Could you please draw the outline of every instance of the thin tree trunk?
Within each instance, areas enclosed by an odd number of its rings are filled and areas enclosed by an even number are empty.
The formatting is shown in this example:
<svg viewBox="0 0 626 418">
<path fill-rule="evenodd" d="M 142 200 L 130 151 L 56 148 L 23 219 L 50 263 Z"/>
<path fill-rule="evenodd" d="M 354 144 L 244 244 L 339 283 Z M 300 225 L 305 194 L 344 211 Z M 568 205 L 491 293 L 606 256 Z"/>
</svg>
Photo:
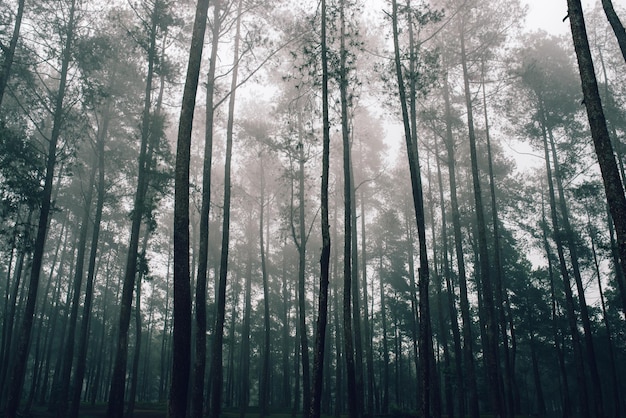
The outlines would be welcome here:
<svg viewBox="0 0 626 418">
<path fill-rule="evenodd" d="M 91 206 L 97 169 L 97 165 L 93 164 L 85 196 L 84 209 L 78 241 L 78 247 L 76 263 L 73 282 L 73 294 L 70 311 L 69 327 L 64 346 L 64 351 L 63 368 L 61 376 L 59 395 L 59 399 L 52 399 L 56 404 L 56 417 L 63 418 L 67 416 L 68 402 L 68 397 L 74 353 L 76 326 L 78 315 L 84 271 L 85 254 L 87 249 L 87 235 L 90 222 Z"/>
<path fill-rule="evenodd" d="M 247 248 L 247 256 L 245 276 L 244 305 L 244 311 L 243 322 L 241 330 L 240 355 L 240 372 L 238 384 L 239 390 L 239 412 L 240 418 L 245 418 L 250 400 L 250 331 L 251 303 L 252 259 L 252 253 L 250 247 Z"/>
<path fill-rule="evenodd" d="M 549 152 L 547 134 L 545 126 L 545 116 L 543 108 L 543 104 L 540 99 L 540 111 L 542 118 L 542 131 L 544 150 L 544 156 L 546 164 L 546 173 L 549 189 L 550 207 L 552 222 L 553 234 L 553 238 L 556 244 L 560 267 L 566 299 L 566 309 L 574 353 L 574 357 L 579 396 L 580 412 L 582 416 L 591 417 L 589 409 L 586 380 L 584 374 L 584 364 L 575 310 L 575 306 L 570 282 L 570 278 L 566 263 L 565 258 L 562 240 L 562 233 L 559 224 L 556 207 L 556 201 Z"/>
<path fill-rule="evenodd" d="M 238 72 L 241 20 L 243 1 L 239 0 L 238 4 L 235 36 L 234 43 L 232 76 L 228 112 L 224 180 L 224 194 L 222 236 L 222 245 L 220 261 L 220 272 L 219 283 L 216 297 L 217 301 L 216 320 L 213 343 L 211 363 L 211 376 L 212 380 L 211 387 L 210 418 L 219 418 L 221 413 L 223 374 L 222 358 L 223 340 L 223 333 L 225 317 L 226 287 L 228 268 L 228 261 L 230 226 L 231 184 L 231 167 L 233 139 L 234 111 Z"/>
<path fill-rule="evenodd" d="M 469 404 L 469 412 L 470 418 L 479 418 L 479 410 L 477 386 L 474 358 L 474 339 L 472 333 L 472 321 L 470 315 L 470 307 L 469 303 L 463 245 L 463 238 L 461 230 L 460 213 L 457 192 L 455 161 L 456 162 L 454 141 L 452 135 L 452 118 L 447 74 L 444 78 L 444 86 L 443 90 L 444 96 L 446 119 L 446 137 L 447 163 L 448 167 L 451 198 L 452 216 L 460 291 L 460 302 L 462 322 L 463 340 L 464 381 L 467 391 L 467 396 Z"/>
<path fill-rule="evenodd" d="M 132 213 L 132 222 L 124 277 L 122 289 L 122 298 L 120 304 L 117 344 L 109 394 L 107 413 L 109 418 L 122 418 L 124 413 L 124 401 L 128 348 L 128 333 L 131 317 L 131 309 L 137 269 L 137 259 L 139 243 L 139 238 L 149 177 L 148 169 L 149 163 L 147 156 L 148 144 L 150 137 L 150 115 L 152 87 L 156 57 L 156 35 L 158 20 L 158 14 L 155 6 L 151 16 L 148 55 L 148 67 L 142 117 L 141 138 L 137 184 Z"/>
<path fill-rule="evenodd" d="M 318 317 L 316 327 L 316 335 L 314 346 L 313 384 L 311 396 L 310 418 L 320 418 L 324 362 L 327 332 L 328 298 L 330 259 L 331 244 L 329 227 L 328 206 L 329 171 L 330 137 L 330 126 L 328 93 L 328 71 L 326 35 L 326 0 L 322 0 L 321 7 L 321 22 L 322 93 L 323 150 L 322 159 L 322 182 L 320 194 L 322 215 L 321 219 L 322 241 L 322 252 L 320 258 L 320 282 L 318 302 Z M 303 185 L 301 182 L 300 186 L 301 194 Z M 304 204 L 301 200 L 301 209 Z M 303 235 L 300 240 L 304 240 Z M 306 418 L 307 413 L 303 414 Z"/>
<path fill-rule="evenodd" d="M 51 200 L 52 194 L 54 174 L 57 156 L 57 146 L 65 113 L 63 107 L 66 91 L 69 65 L 72 58 L 72 43 L 74 39 L 76 1 L 72 0 L 69 11 L 69 16 L 62 58 L 59 86 L 55 101 L 52 132 L 50 138 L 46 163 L 46 171 L 41 201 L 38 229 L 34 247 L 31 269 L 29 288 L 24 314 L 20 330 L 16 355 L 11 374 L 8 397 L 5 412 L 5 417 L 14 418 L 17 414 L 25 376 L 36 302 L 48 228 L 48 223 L 52 204 Z"/>
<path fill-rule="evenodd" d="M 261 159 L 261 187 L 259 227 L 259 237 L 263 291 L 264 327 L 264 335 L 260 387 L 259 400 L 260 418 L 264 418 L 268 413 L 268 409 L 270 389 L 270 337 L 270 317 L 269 298 L 268 277 L 264 233 L 264 226 L 265 228 L 264 215 L 266 202 L 265 193 L 265 175 L 263 163 Z"/>
<path fill-rule="evenodd" d="M 495 301 L 497 308 L 498 317 L 500 334 L 504 356 L 504 375 L 505 405 L 507 409 L 508 416 L 512 418 L 516 414 L 514 395 L 515 380 L 514 371 L 512 364 L 507 329 L 507 323 L 505 309 L 505 299 L 504 295 L 507 291 L 503 284 L 504 276 L 504 269 L 502 257 L 502 247 L 500 240 L 498 208 L 496 200 L 496 192 L 495 179 L 493 169 L 493 158 L 491 148 L 491 142 L 486 97 L 485 75 L 484 60 L 481 64 L 481 79 L 486 141 L 487 149 L 490 197 L 494 243 L 494 262 L 496 269 L 496 274 L 494 275 L 495 287 Z"/>
<path fill-rule="evenodd" d="M 381 413 L 385 414 L 389 412 L 389 371 L 390 363 L 387 332 L 387 314 L 383 275 L 383 242 L 380 243 L 379 268 L 380 290 L 380 306 L 382 330 L 383 354 L 383 389 L 381 405 Z"/>
<path fill-rule="evenodd" d="M 461 342 L 456 304 L 456 299 L 451 279 L 452 273 L 450 267 L 447 231 L 448 231 L 447 224 L 443 190 L 443 183 L 439 158 L 438 140 L 435 140 L 435 151 L 437 171 L 437 178 L 439 186 L 439 197 L 441 208 L 442 240 L 444 269 L 444 276 L 446 283 L 446 287 L 448 302 L 448 307 L 453 337 L 455 368 L 455 385 L 457 401 L 458 405 L 459 417 L 465 417 L 466 405 L 465 383 L 463 365 Z"/>
<path fill-rule="evenodd" d="M 562 385 L 562 400 L 563 418 L 567 418 L 571 416 L 570 392 L 563 351 L 559 341 L 559 335 L 557 307 L 554 280 L 554 272 L 552 262 L 552 256 L 547 236 L 547 224 L 545 214 L 545 207 L 542 194 L 542 240 L 548 264 L 548 272 L 550 284 L 551 310 L 551 318 L 553 335 L 555 348 L 559 365 L 560 379 L 559 384 Z"/>
<path fill-rule="evenodd" d="M 348 418 L 359 418 L 359 413 L 357 387 L 354 354 L 354 345 L 352 328 L 352 308 L 351 304 L 352 292 L 352 261 L 351 257 L 352 243 L 352 205 L 351 194 L 352 182 L 350 170 L 350 151 L 348 119 L 348 105 L 347 90 L 348 86 L 347 51 L 345 45 L 345 6 L 345 0 L 340 0 L 340 61 L 339 80 L 341 115 L 343 154 L 344 204 L 344 246 L 343 311 L 344 351 L 347 377 L 348 401 Z"/>
<path fill-rule="evenodd" d="M 577 289 L 578 301 L 578 306 L 580 311 L 583 327 L 586 350 L 583 352 L 585 357 L 584 359 L 589 368 L 591 376 L 592 389 L 591 392 L 593 396 L 591 403 L 595 406 L 597 417 L 604 417 L 601 382 L 596 359 L 590 317 L 581 276 L 578 255 L 578 251 L 574 232 L 569 220 L 569 212 L 565 198 L 561 175 L 554 140 L 551 129 L 548 129 L 548 137 L 552 153 L 554 172 L 559 199 L 559 203 L 566 241 L 568 245 L 574 277 Z"/>
<path fill-rule="evenodd" d="M 420 376 L 418 376 L 418 385 L 420 389 L 421 399 L 418 409 L 422 416 L 428 416 L 432 413 L 437 418 L 441 416 L 441 412 L 438 401 L 431 403 L 431 398 L 440 394 L 431 391 L 438 386 L 433 378 L 433 370 L 435 370 L 428 290 L 430 277 L 426 241 L 425 221 L 422 185 L 419 163 L 419 158 L 416 140 L 416 123 L 414 119 L 409 119 L 404 81 L 402 70 L 398 37 L 398 8 L 396 0 L 392 0 L 392 16 L 395 70 L 398 84 L 405 138 L 412 188 L 412 195 L 418 233 L 420 266 L 418 271 L 419 283 L 419 330 Z M 414 121 L 412 134 L 410 121 Z"/>
<path fill-rule="evenodd" d="M 485 343 L 483 349 L 487 367 L 488 385 L 492 396 L 491 400 L 494 413 L 500 416 L 508 416 L 502 397 L 502 389 L 500 383 L 500 367 L 498 363 L 498 355 L 496 335 L 498 330 L 495 315 L 494 297 L 486 235 L 486 226 L 477 158 L 477 151 L 472 108 L 472 97 L 469 84 L 469 77 L 465 44 L 465 35 L 463 27 L 460 34 L 461 52 L 461 62 L 463 70 L 464 90 L 467 113 L 468 130 L 474 194 L 475 208 L 477 219 L 477 234 L 479 257 L 480 278 L 483 294 L 483 299 L 485 314 Z"/>
<path fill-rule="evenodd" d="M 605 325 L 607 336 L 607 346 L 609 353 L 609 366 L 611 371 L 611 375 L 613 408 L 613 415 L 615 418 L 619 418 L 621 414 L 621 403 L 619 391 L 619 381 L 617 375 L 617 364 L 615 356 L 612 334 L 610 323 L 607 315 L 607 311 L 602 283 L 599 262 L 596 250 L 595 235 L 592 227 L 589 213 L 587 213 L 587 217 L 588 231 L 591 243 L 591 247 L 600 298 L 603 317 L 603 321 Z"/>
<path fill-rule="evenodd" d="M 96 260 L 104 201 L 106 188 L 105 179 L 104 157 L 105 147 L 105 140 L 107 136 L 110 117 L 110 101 L 107 101 L 103 113 L 102 122 L 97 135 L 96 151 L 98 172 L 97 192 L 95 213 L 94 217 L 86 285 L 81 327 L 78 342 L 78 354 L 72 391 L 69 414 L 69 418 L 77 418 L 80 405 L 80 397 L 82 390 L 85 371 L 86 367 L 87 349 L 91 315 L 91 309 L 93 298 L 93 291 L 95 276 Z"/>
</svg>

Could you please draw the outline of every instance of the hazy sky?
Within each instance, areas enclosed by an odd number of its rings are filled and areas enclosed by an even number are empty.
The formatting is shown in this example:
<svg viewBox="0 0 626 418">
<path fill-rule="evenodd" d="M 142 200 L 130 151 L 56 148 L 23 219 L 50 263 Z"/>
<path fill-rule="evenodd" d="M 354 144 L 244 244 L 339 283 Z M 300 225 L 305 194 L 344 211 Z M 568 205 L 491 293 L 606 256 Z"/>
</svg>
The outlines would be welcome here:
<svg viewBox="0 0 626 418">
<path fill-rule="evenodd" d="M 567 34 L 570 30 L 568 21 L 563 22 L 563 18 L 567 15 L 567 0 L 522 0 L 522 2 L 528 5 L 529 9 L 526 23 L 529 29 L 535 30 L 542 29 L 552 34 L 558 35 Z M 583 8 L 586 10 L 595 2 L 592 0 L 583 0 Z"/>
</svg>

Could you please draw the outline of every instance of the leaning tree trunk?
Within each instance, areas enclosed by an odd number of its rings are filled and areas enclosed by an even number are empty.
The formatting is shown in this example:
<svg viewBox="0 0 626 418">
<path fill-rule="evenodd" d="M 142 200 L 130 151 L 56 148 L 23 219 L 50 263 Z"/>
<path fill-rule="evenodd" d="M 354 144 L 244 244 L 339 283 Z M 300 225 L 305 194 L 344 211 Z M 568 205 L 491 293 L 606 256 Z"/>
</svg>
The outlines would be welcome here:
<svg viewBox="0 0 626 418">
<path fill-rule="evenodd" d="M 0 109 L 2 104 L 4 93 L 10 77 L 12 64 L 13 64 L 15 53 L 19 37 L 24 10 L 25 0 L 19 0 L 13 32 L 9 45 L 5 50 L 3 47 L 4 57 L 2 68 L 0 72 Z"/>
<path fill-rule="evenodd" d="M 626 31 L 616 12 L 615 11 L 611 0 L 602 0 L 601 2 L 606 15 L 609 22 L 617 39 L 622 55 L 626 62 Z"/>
<path fill-rule="evenodd" d="M 618 250 L 623 271 L 626 271 L 626 198 L 623 185 L 618 170 L 600 98 L 591 54 L 586 32 L 582 8 L 580 0 L 568 0 L 568 12 L 573 40 L 578 62 L 582 86 L 583 96 L 595 149 L 602 175 L 606 195 L 617 236 Z"/>
<path fill-rule="evenodd" d="M 38 229 L 32 258 L 30 279 L 27 298 L 20 330 L 15 360 L 12 369 L 7 402 L 5 413 L 5 417 L 12 418 L 16 417 L 25 376 L 35 309 L 48 227 L 48 222 L 52 204 L 52 195 L 54 172 L 56 166 L 57 146 L 65 113 L 63 107 L 66 91 L 69 65 L 72 58 L 72 43 L 74 39 L 76 0 L 72 0 L 69 11 L 69 17 L 65 42 L 63 49 L 59 86 L 55 102 L 52 131 L 50 138 L 46 164 L 46 173 L 41 198 L 41 203 Z"/>
</svg>

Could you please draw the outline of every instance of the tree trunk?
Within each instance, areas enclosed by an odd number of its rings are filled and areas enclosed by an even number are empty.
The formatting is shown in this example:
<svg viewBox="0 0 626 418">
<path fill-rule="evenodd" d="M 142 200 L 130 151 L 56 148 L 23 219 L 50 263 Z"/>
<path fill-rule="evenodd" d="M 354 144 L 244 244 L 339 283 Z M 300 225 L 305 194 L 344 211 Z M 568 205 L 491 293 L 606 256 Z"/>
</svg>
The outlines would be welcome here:
<svg viewBox="0 0 626 418">
<path fill-rule="evenodd" d="M 418 383 L 421 395 L 421 401 L 418 409 L 422 416 L 428 416 L 432 413 L 436 418 L 441 415 L 438 401 L 431 404 L 431 396 L 440 396 L 431 391 L 438 386 L 433 380 L 434 360 L 428 289 L 429 285 L 429 270 L 426 241 L 425 221 L 422 185 L 419 163 L 419 156 L 416 141 L 415 123 L 413 123 L 413 134 L 412 136 L 402 69 L 398 37 L 398 8 L 396 0 L 392 0 L 392 13 L 393 35 L 395 66 L 401 104 L 405 138 L 412 188 L 412 195 L 418 233 L 420 266 L 418 271 L 419 281 L 419 336 L 420 372 Z M 414 100 L 415 96 L 410 99 Z"/>
<path fill-rule="evenodd" d="M 239 0 L 238 4 L 233 55 L 233 63 L 227 125 L 224 182 L 224 194 L 222 236 L 222 245 L 220 261 L 220 274 L 218 288 L 216 297 L 217 301 L 216 319 L 211 360 L 211 389 L 210 418 L 219 418 L 221 414 L 221 404 L 223 377 L 222 357 L 223 341 L 223 333 L 225 317 L 226 287 L 228 268 L 228 261 L 230 226 L 231 182 L 231 167 L 233 140 L 234 110 L 237 84 L 239 55 L 240 33 L 243 2 Z"/>
<path fill-rule="evenodd" d="M 264 335 L 259 399 L 260 418 L 264 418 L 268 414 L 270 375 L 270 357 L 271 353 L 270 348 L 270 316 L 269 299 L 268 276 L 264 235 L 264 226 L 265 228 L 264 215 L 266 202 L 265 193 L 265 174 L 262 159 L 261 162 L 261 189 L 259 227 L 259 237 L 263 291 L 264 325 Z"/>
<path fill-rule="evenodd" d="M 215 0 L 214 5 L 212 36 L 212 46 L 207 79 L 205 135 L 202 186 L 202 197 L 200 215 L 198 263 L 195 300 L 195 317 L 196 321 L 195 338 L 195 360 L 193 370 L 192 405 L 192 417 L 197 418 L 202 418 L 204 410 L 204 387 L 206 363 L 206 333 L 207 329 L 206 302 L 208 259 L 209 225 L 211 190 L 211 173 L 213 146 L 213 128 L 215 112 L 213 106 L 214 98 L 216 62 L 221 20 L 219 0 Z M 209 2 L 202 1 L 202 7 Z"/>
<path fill-rule="evenodd" d="M 191 360 L 191 300 L 189 254 L 189 174 L 191 139 L 193 120 L 208 10 L 209 0 L 198 0 L 195 15 L 179 124 L 175 176 L 174 240 L 174 301 L 172 378 L 169 395 L 168 418 L 185 418 L 187 409 Z M 202 286 L 198 291 L 204 295 Z"/>
<path fill-rule="evenodd" d="M 240 418 L 245 418 L 250 400 L 250 335 L 251 299 L 252 263 L 252 252 L 249 246 L 247 252 L 247 256 L 245 278 L 244 303 L 244 313 L 241 334 L 240 366 L 239 385 L 239 398 Z"/>
<path fill-rule="evenodd" d="M 314 346 L 313 386 L 311 396 L 311 409 L 309 414 L 310 418 L 320 418 L 322 387 L 327 328 L 329 275 L 331 243 L 329 227 L 328 206 L 330 136 L 329 104 L 328 99 L 328 69 L 326 35 L 326 0 L 322 0 L 321 7 L 321 31 L 322 79 L 323 145 L 322 164 L 321 207 L 322 215 L 321 219 L 322 241 L 322 250 L 320 258 L 320 284 L 318 302 L 318 317 L 316 327 L 316 336 Z"/>
<path fill-rule="evenodd" d="M 571 416 L 570 392 L 563 351 L 559 342 L 559 334 L 557 308 L 552 260 L 552 256 L 547 236 L 547 224 L 545 214 L 545 207 L 542 194 L 542 240 L 548 264 L 548 270 L 550 285 L 551 309 L 551 318 L 554 343 L 558 361 L 561 380 L 559 380 L 562 396 L 563 418 L 567 418 Z"/>
<path fill-rule="evenodd" d="M 347 50 L 345 44 L 345 0 L 340 0 L 340 59 L 339 80 L 341 115 L 343 154 L 344 204 L 344 249 L 343 306 L 344 350 L 347 378 L 348 400 L 348 418 L 359 418 L 359 413 L 356 376 L 354 354 L 354 344 L 352 328 L 352 261 L 351 257 L 352 243 L 352 205 L 351 194 L 352 182 L 350 170 L 350 152 L 347 87 L 348 88 Z"/>
<path fill-rule="evenodd" d="M 84 267 L 85 255 L 87 247 L 87 235 L 90 222 L 91 206 L 97 169 L 97 165 L 92 163 L 92 168 L 85 196 L 84 209 L 78 241 L 78 248 L 73 283 L 73 294 L 70 311 L 69 327 L 64 346 L 63 370 L 62 370 L 59 393 L 60 397 L 52 400 L 56 405 L 56 417 L 62 418 L 67 416 L 68 401 L 68 397 L 74 353 L 75 335 L 84 271 Z"/>
<path fill-rule="evenodd" d="M 617 39 L 622 55 L 626 62 L 626 31 L 617 14 L 615 11 L 611 0 L 602 0 L 601 2 L 606 15 L 609 22 Z"/>
<path fill-rule="evenodd" d="M 55 101 L 53 125 L 48 148 L 44 186 L 42 191 L 39 221 L 32 260 L 29 288 L 24 314 L 20 330 L 16 355 L 11 374 L 8 397 L 5 412 L 5 417 L 14 418 L 17 414 L 25 376 L 36 302 L 47 234 L 49 217 L 52 205 L 51 199 L 53 186 L 54 172 L 56 166 L 57 152 L 57 146 L 65 113 L 63 107 L 67 83 L 69 65 L 72 58 L 72 43 L 74 39 L 76 1 L 72 0 L 69 11 L 69 16 L 62 58 L 59 86 Z"/>
<path fill-rule="evenodd" d="M 71 401 L 69 415 L 70 418 L 77 418 L 80 405 L 80 396 L 82 392 L 84 377 L 86 366 L 87 351 L 94 283 L 95 278 L 96 260 L 104 201 L 106 188 L 105 180 L 104 163 L 105 141 L 108 133 L 108 126 L 111 118 L 110 111 L 110 101 L 106 102 L 102 117 L 102 124 L 99 128 L 97 136 L 96 150 L 98 173 L 96 204 L 93 226 L 89 259 L 86 285 L 81 327 L 78 342 L 78 354 L 73 386 L 71 396 Z"/>
<path fill-rule="evenodd" d="M 450 266 L 447 233 L 448 229 L 443 190 L 443 184 L 439 156 L 438 140 L 435 140 L 435 151 L 437 171 L 437 177 L 439 188 L 439 198 L 441 206 L 442 244 L 444 268 L 444 276 L 446 283 L 446 288 L 448 303 L 448 307 L 453 337 L 455 368 L 455 387 L 459 413 L 459 417 L 465 417 L 466 405 L 465 384 L 461 343 L 458 320 L 458 316 L 455 299 L 456 300 L 451 278 L 452 274 Z"/>
<path fill-rule="evenodd" d="M 594 264 L 601 304 L 603 320 L 607 335 L 607 346 L 609 354 L 609 365 L 611 372 L 611 381 L 612 387 L 611 389 L 613 405 L 613 417 L 619 418 L 621 414 L 621 402 L 619 392 L 619 381 L 617 375 L 617 363 L 615 357 L 614 346 L 611 327 L 607 314 L 607 310 L 604 295 L 599 262 L 596 250 L 596 237 L 591 222 L 591 218 L 588 212 L 587 214 L 587 227 L 591 243 L 591 247 Z"/>
<path fill-rule="evenodd" d="M 8 47 L 4 52 L 4 57 L 2 69 L 0 72 L 0 109 L 2 104 L 3 98 L 11 73 L 11 69 L 14 59 L 14 57 L 19 37 L 25 4 L 25 0 L 18 0 L 18 8 L 15 21 L 13 33 Z"/>
<path fill-rule="evenodd" d="M 495 414 L 501 416 L 508 416 L 502 397 L 502 389 L 500 383 L 500 367 L 498 363 L 498 355 L 496 335 L 497 329 L 493 296 L 494 295 L 491 278 L 489 258 L 486 235 L 486 226 L 477 158 L 477 151 L 472 108 L 472 97 L 469 84 L 469 77 L 466 53 L 464 27 L 460 32 L 461 55 L 461 62 L 463 70 L 464 90 L 467 113 L 468 133 L 470 150 L 475 208 L 477 219 L 477 235 L 479 255 L 479 265 L 485 315 L 485 343 L 483 347 L 487 368 L 488 383 L 492 398 L 492 407 Z"/>
<path fill-rule="evenodd" d="M 383 382 L 383 390 L 381 404 L 381 413 L 386 414 L 389 412 L 389 371 L 390 363 L 387 332 L 387 321 L 386 302 L 383 277 L 383 249 L 384 243 L 380 243 L 379 267 L 380 289 L 380 306 L 382 330 L 383 356 L 383 374 L 382 378 Z"/>
<path fill-rule="evenodd" d="M 493 229 L 494 249 L 494 263 L 496 268 L 495 281 L 495 301 L 497 308 L 498 317 L 500 334 L 502 341 L 502 348 L 504 355 L 504 376 L 505 404 L 509 417 L 513 418 L 518 411 L 515 410 L 515 401 L 513 388 L 516 386 L 514 371 L 512 364 L 507 331 L 507 324 L 505 308 L 505 300 L 509 300 L 504 295 L 507 291 L 503 284 L 504 276 L 504 268 L 501 254 L 502 250 L 500 240 L 498 208 L 496 200 L 496 192 L 495 179 L 493 171 L 493 158 L 491 150 L 491 142 L 486 97 L 485 75 L 484 60 L 481 64 L 481 77 L 482 93 L 488 161 L 489 187 Z"/>
<path fill-rule="evenodd" d="M 470 309 L 467 286 L 467 279 L 465 267 L 463 244 L 463 238 L 461 230 L 459 202 L 458 204 L 455 162 L 456 162 L 454 141 L 452 135 L 452 118 L 447 74 L 444 78 L 444 89 L 443 87 L 446 118 L 446 137 L 447 163 L 448 167 L 451 199 L 452 216 L 460 291 L 460 302 L 462 322 L 463 342 L 464 382 L 467 392 L 470 418 L 479 418 L 479 409 L 474 354 L 474 339 L 472 333 L 472 320 L 470 316 Z"/>
<path fill-rule="evenodd" d="M 585 24 L 580 0 L 568 0 L 568 13 L 574 45 L 576 52 L 581 79 L 583 96 L 595 149 L 602 175 L 607 200 L 615 227 L 617 235 L 618 250 L 623 271 L 626 271 L 626 198 L 614 155 L 599 94 L 594 68 L 586 32 Z"/>
<path fill-rule="evenodd" d="M 122 290 L 122 299 L 120 303 L 120 313 L 119 318 L 117 344 L 109 394 L 107 413 L 110 418 L 122 418 L 124 413 L 124 401 L 128 348 L 128 333 L 131 316 L 131 309 L 137 269 L 137 259 L 139 243 L 139 238 L 149 177 L 148 169 L 149 163 L 147 156 L 148 144 L 150 137 L 150 116 L 152 85 L 156 55 L 156 36 L 158 20 L 158 15 L 156 7 L 152 11 L 148 55 L 148 67 L 142 117 L 141 138 L 137 184 L 132 213 L 132 223 Z"/>
<path fill-rule="evenodd" d="M 597 365 L 589 312 L 585 296 L 585 291 L 580 271 L 578 256 L 578 252 L 575 235 L 569 220 L 569 213 L 564 194 L 564 190 L 554 140 L 551 129 L 548 129 L 548 137 L 552 153 L 554 172 L 559 198 L 559 203 L 566 241 L 568 245 L 574 277 L 577 289 L 578 301 L 578 306 L 580 311 L 583 327 L 586 350 L 584 351 L 585 363 L 588 365 L 591 376 L 592 389 L 591 392 L 593 396 L 591 401 L 596 410 L 597 417 L 602 417 L 604 416 L 601 386 L 601 381 Z"/>
<path fill-rule="evenodd" d="M 589 409 L 586 380 L 584 374 L 584 365 L 583 356 L 578 328 L 573 295 L 571 288 L 569 272 L 567 268 L 562 240 L 562 232 L 559 225 L 556 207 L 556 202 L 548 144 L 543 105 L 540 99 L 540 112 L 542 119 L 542 131 L 544 150 L 544 154 L 546 165 L 546 172 L 549 189 L 550 207 L 552 222 L 553 234 L 553 238 L 556 244 L 560 267 L 566 299 L 566 309 L 574 353 L 575 368 L 579 394 L 580 410 L 581 415 L 587 417 L 591 417 Z"/>
</svg>

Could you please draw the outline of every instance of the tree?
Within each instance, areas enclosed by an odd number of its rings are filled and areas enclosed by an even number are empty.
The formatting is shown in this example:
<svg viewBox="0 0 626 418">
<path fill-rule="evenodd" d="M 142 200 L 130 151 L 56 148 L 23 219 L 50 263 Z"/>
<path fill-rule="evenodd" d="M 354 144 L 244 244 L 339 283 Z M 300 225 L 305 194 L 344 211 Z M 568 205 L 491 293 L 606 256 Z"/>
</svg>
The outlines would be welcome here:
<svg viewBox="0 0 626 418">
<path fill-rule="evenodd" d="M 220 0 L 215 0 L 213 7 L 213 16 L 211 53 L 209 61 L 209 68 L 207 76 L 205 133 L 202 184 L 202 197 L 200 213 L 200 223 L 198 265 L 196 284 L 196 310 L 195 359 L 193 375 L 192 402 L 192 413 L 195 418 L 202 418 L 204 401 L 204 387 L 206 363 L 206 333 L 207 329 L 206 308 L 206 285 L 208 265 L 209 225 L 209 217 L 211 194 L 211 172 L 213 149 L 213 128 L 215 111 L 214 107 L 215 75 L 217 64 L 217 56 L 222 18 L 220 14 Z"/>
<path fill-rule="evenodd" d="M 10 77 L 16 49 L 19 38 L 21 26 L 25 5 L 25 0 L 18 0 L 18 7 L 15 20 L 13 33 L 8 47 L 1 44 L 4 54 L 4 58 L 2 68 L 0 72 L 0 108 L 1 108 L 4 95 Z"/>
<path fill-rule="evenodd" d="M 124 275 L 119 320 L 117 343 L 114 366 L 109 393 L 108 414 L 112 417 L 123 417 L 124 394 L 128 344 L 128 333 L 131 316 L 131 308 L 136 277 L 139 240 L 142 221 L 145 214 L 146 199 L 150 177 L 150 171 L 151 161 L 149 157 L 150 150 L 151 130 L 152 87 L 157 57 L 157 38 L 162 29 L 170 23 L 167 8 L 168 4 L 162 0 L 157 0 L 147 5 L 149 18 L 142 23 L 147 31 L 147 71 L 141 123 L 141 139 L 138 166 L 137 184 L 133 204 L 131 232 L 128 247 L 128 253 Z"/>
<path fill-rule="evenodd" d="M 37 233 L 31 265 L 29 289 L 23 319 L 19 335 L 16 356 L 11 375 L 9 393 L 5 413 L 6 418 L 16 417 L 19 404 L 25 376 L 36 302 L 47 234 L 49 217 L 52 206 L 52 194 L 54 174 L 56 166 L 57 147 L 62 127 L 64 115 L 63 107 L 67 85 L 69 65 L 72 58 L 72 46 L 75 34 L 76 16 L 76 1 L 72 0 L 70 4 L 69 15 L 65 32 L 65 40 L 62 51 L 62 59 L 59 84 L 55 102 L 53 124 L 49 142 L 46 163 L 46 173 L 42 196 Z"/>
<path fill-rule="evenodd" d="M 614 8 L 611 0 L 602 0 L 601 2 L 607 18 L 616 37 L 623 57 L 626 62 L 626 31 Z"/>
<path fill-rule="evenodd" d="M 420 265 L 419 270 L 419 336 L 420 367 L 419 371 L 420 403 L 419 408 L 421 416 L 428 416 L 432 413 L 439 417 L 441 412 L 437 407 L 439 403 L 434 401 L 435 408 L 431 409 L 431 396 L 439 396 L 435 392 L 431 392 L 436 385 L 434 371 L 435 369 L 432 338 L 432 332 L 428 291 L 430 278 L 426 238 L 424 203 L 418 151 L 416 140 L 416 123 L 415 118 L 410 118 L 406 103 L 416 101 L 415 84 L 411 84 L 411 96 L 407 97 L 400 54 L 398 22 L 398 5 L 396 0 L 392 0 L 392 18 L 395 70 L 402 112 L 405 141 L 410 172 L 413 202 L 418 232 Z M 408 76 L 414 79 L 417 75 L 413 73 Z M 411 50 L 409 55 L 413 56 L 416 52 Z M 409 2 L 407 9 L 412 13 Z"/>
<path fill-rule="evenodd" d="M 236 92 L 240 57 L 239 53 L 241 24 L 243 5 L 243 1 L 239 0 L 237 9 L 236 22 L 236 30 L 234 42 L 232 76 L 228 112 L 224 181 L 224 194 L 222 236 L 222 246 L 220 260 L 219 281 L 216 298 L 216 319 L 213 337 L 213 345 L 211 359 L 211 398 L 209 417 L 214 418 L 220 418 L 221 411 L 223 375 L 222 358 L 223 332 L 225 317 L 226 282 L 228 273 L 228 260 L 230 228 L 231 182 L 231 162 L 232 156 L 235 97 Z"/>
<path fill-rule="evenodd" d="M 607 200 L 617 235 L 617 244 L 622 270 L 626 272 L 626 198 L 622 181 L 619 174 L 600 98 L 592 59 L 580 0 L 568 0 L 568 13 L 574 46 L 576 53 L 581 81 L 584 100 L 595 150 L 600 168 Z"/>
<path fill-rule="evenodd" d="M 172 376 L 167 417 L 178 418 L 186 417 L 191 356 L 190 348 L 191 342 L 191 298 L 189 260 L 189 169 L 192 127 L 207 18 L 209 0 L 197 0 L 195 16 L 179 125 L 175 177 L 174 242 L 174 312 Z"/>
</svg>

